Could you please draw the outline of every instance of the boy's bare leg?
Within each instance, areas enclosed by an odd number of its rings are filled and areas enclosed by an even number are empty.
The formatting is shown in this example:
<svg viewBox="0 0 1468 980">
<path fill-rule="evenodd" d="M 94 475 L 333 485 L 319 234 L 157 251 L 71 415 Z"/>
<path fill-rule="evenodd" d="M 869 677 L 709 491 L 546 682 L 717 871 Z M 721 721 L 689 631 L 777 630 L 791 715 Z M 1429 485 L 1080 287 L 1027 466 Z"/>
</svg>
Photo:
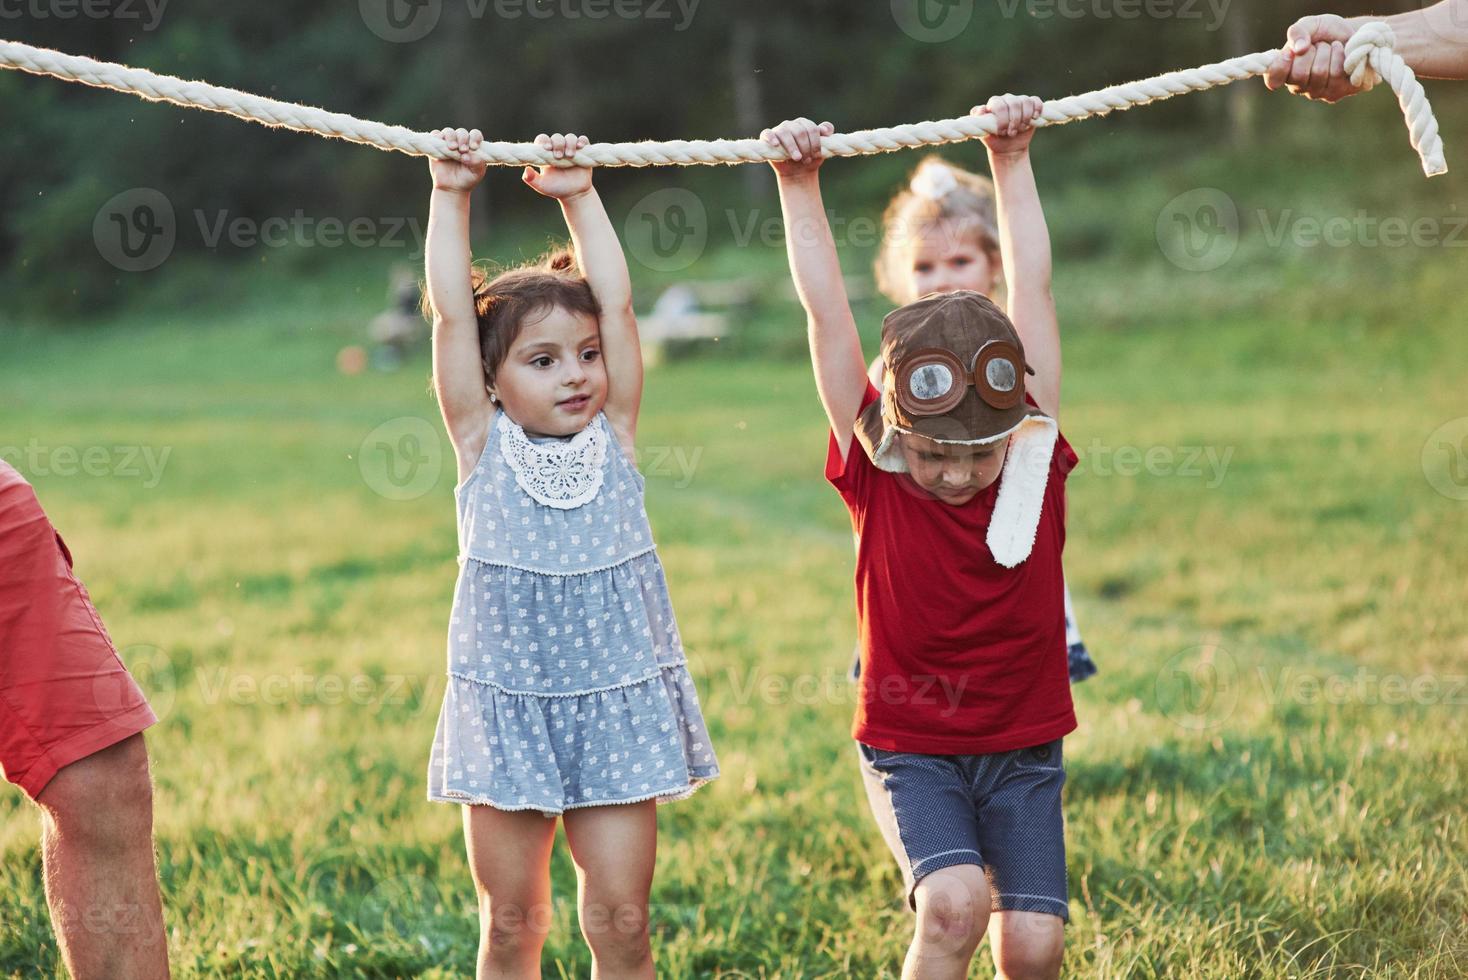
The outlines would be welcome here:
<svg viewBox="0 0 1468 980">
<path fill-rule="evenodd" d="M 75 980 L 158 980 L 169 976 L 168 956 L 153 847 L 152 790 L 144 738 L 140 732 L 60 769 L 36 799 L 43 813 L 43 858 L 45 889 L 63 961 Z"/>
<path fill-rule="evenodd" d="M 993 957 L 997 970 L 996 980 L 1055 980 L 1059 977 L 1064 947 L 1064 921 L 1058 916 L 1046 913 L 1026 911 L 999 911 L 992 914 L 988 931 Z"/>
<path fill-rule="evenodd" d="M 965 980 L 972 957 L 983 937 L 990 917 L 990 892 L 983 869 L 977 865 L 965 864 L 940 869 L 924 876 L 915 889 L 917 920 L 914 938 L 905 960 L 902 976 L 903 980 Z"/>
</svg>

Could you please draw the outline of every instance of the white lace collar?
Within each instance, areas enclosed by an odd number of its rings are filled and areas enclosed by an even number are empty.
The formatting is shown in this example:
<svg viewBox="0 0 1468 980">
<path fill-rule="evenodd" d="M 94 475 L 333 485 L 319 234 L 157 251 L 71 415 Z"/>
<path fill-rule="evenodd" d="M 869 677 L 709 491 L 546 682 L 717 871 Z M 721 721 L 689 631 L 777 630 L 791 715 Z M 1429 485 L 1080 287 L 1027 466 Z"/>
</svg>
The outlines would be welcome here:
<svg viewBox="0 0 1468 980">
<path fill-rule="evenodd" d="M 521 428 L 501 408 L 497 424 L 501 432 L 501 453 L 521 489 L 538 502 L 557 509 L 572 509 L 593 500 L 603 484 L 603 466 L 607 449 L 607 435 L 600 412 L 585 428 L 568 439 L 534 443 Z"/>
</svg>

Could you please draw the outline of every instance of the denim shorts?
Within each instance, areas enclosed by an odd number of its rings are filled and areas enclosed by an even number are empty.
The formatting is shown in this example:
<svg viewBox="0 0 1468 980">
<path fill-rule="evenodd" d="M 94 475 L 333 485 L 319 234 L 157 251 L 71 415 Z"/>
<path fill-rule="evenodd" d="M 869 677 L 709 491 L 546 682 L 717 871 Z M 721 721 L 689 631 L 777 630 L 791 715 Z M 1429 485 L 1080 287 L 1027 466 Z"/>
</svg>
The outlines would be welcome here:
<svg viewBox="0 0 1468 980">
<path fill-rule="evenodd" d="M 1052 914 L 1068 922 L 1068 891 L 1061 796 L 1065 778 L 1061 737 L 1046 743 L 1005 752 L 974 755 L 932 755 L 891 751 L 857 743 L 866 792 L 875 819 L 902 872 L 909 908 L 916 909 L 915 888 L 926 875 L 943 868 L 968 864 L 982 866 L 991 890 L 991 910 L 1031 911 Z"/>
</svg>

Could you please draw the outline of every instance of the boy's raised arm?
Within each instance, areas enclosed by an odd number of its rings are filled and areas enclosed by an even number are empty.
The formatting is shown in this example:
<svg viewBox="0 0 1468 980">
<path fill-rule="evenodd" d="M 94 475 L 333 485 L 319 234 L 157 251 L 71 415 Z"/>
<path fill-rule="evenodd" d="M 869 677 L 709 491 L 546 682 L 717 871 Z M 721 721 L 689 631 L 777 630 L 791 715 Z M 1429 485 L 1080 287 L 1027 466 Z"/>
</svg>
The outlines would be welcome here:
<svg viewBox="0 0 1468 980">
<path fill-rule="evenodd" d="M 485 385 L 471 281 L 471 257 L 469 235 L 470 193 L 483 177 L 487 165 L 435 159 L 430 164 L 433 182 L 425 255 L 428 298 L 433 312 L 433 381 L 442 414 L 458 460 L 460 481 L 472 470 L 482 450 L 493 410 Z M 439 132 L 452 148 L 467 156 L 482 139 L 479 131 L 445 129 Z"/>
<path fill-rule="evenodd" d="M 867 383 L 866 369 L 856 325 L 849 306 L 835 245 L 823 206 L 817 173 L 822 162 L 819 137 L 835 132 L 833 125 L 803 119 L 786 122 L 762 135 L 770 144 L 784 146 L 791 159 L 771 163 L 776 172 L 785 226 L 788 257 L 799 298 L 806 312 L 809 343 L 818 392 L 844 461 Z"/>
<path fill-rule="evenodd" d="M 1058 322 L 1051 285 L 1052 265 L 1050 239 L 1030 160 L 1029 145 L 1034 132 L 1032 121 L 1039 116 L 1043 103 L 1034 97 L 1002 96 L 974 109 L 974 114 L 995 114 L 1000 132 L 984 139 L 995 184 L 1002 261 L 1009 294 L 1008 314 L 1024 346 L 1026 360 L 1036 373 L 1026 384 L 1039 409 L 1058 419 L 1061 388 L 1061 350 Z"/>
<path fill-rule="evenodd" d="M 600 323 L 601 349 L 608 377 L 608 391 L 604 410 L 614 429 L 630 444 L 635 433 L 643 386 L 643 364 L 626 258 L 612 223 L 593 185 L 591 168 L 525 168 L 522 179 L 537 192 L 559 200 L 581 272 L 590 285 L 601 311 Z M 540 135 L 536 141 L 559 157 L 571 155 L 588 144 L 587 137 L 570 134 Z"/>
</svg>

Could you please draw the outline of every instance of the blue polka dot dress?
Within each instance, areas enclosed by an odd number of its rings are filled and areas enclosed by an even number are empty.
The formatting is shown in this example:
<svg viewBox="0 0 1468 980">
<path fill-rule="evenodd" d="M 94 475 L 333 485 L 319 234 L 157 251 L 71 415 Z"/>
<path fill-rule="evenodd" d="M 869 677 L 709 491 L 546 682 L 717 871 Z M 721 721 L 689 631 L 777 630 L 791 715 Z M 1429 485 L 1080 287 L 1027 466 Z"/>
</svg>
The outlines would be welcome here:
<svg viewBox="0 0 1468 980">
<path fill-rule="evenodd" d="M 450 617 L 447 685 L 430 756 L 427 797 L 436 801 L 559 814 L 568 808 L 682 798 L 720 773 L 692 681 L 643 503 L 644 478 L 627 459 L 601 412 L 585 429 L 570 438 L 532 438 L 500 410 L 476 468 L 456 491 L 461 567 Z"/>
</svg>

